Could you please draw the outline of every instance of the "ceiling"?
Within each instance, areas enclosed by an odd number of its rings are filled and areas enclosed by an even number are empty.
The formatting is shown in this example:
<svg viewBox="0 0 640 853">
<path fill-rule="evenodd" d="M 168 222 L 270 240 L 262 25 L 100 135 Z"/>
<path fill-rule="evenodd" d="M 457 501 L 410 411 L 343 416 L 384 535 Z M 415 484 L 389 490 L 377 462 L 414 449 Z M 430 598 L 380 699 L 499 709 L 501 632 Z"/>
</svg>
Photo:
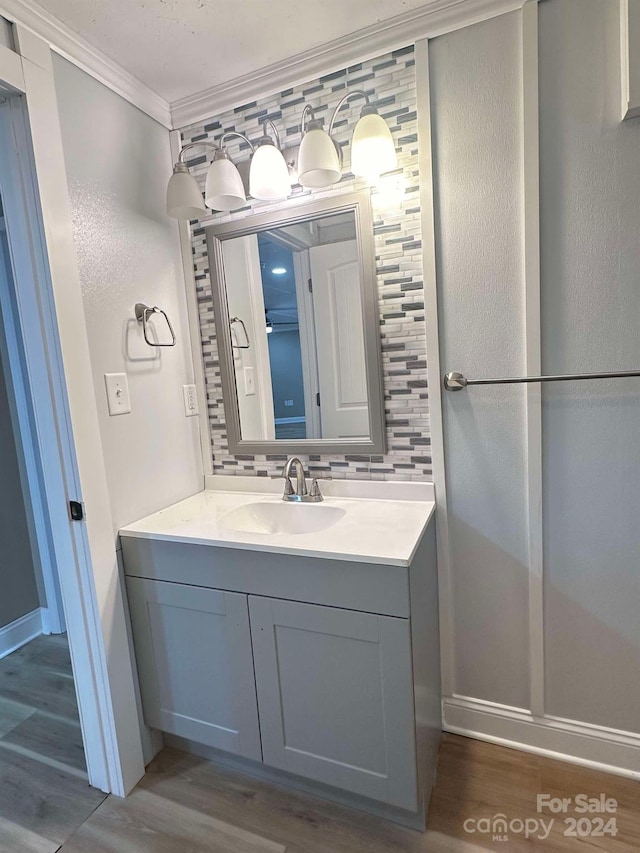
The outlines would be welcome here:
<svg viewBox="0 0 640 853">
<path fill-rule="evenodd" d="M 362 29 L 429 4 L 429 0 L 39 0 L 40 6 L 167 101 L 171 103 L 259 70 Z"/>
</svg>

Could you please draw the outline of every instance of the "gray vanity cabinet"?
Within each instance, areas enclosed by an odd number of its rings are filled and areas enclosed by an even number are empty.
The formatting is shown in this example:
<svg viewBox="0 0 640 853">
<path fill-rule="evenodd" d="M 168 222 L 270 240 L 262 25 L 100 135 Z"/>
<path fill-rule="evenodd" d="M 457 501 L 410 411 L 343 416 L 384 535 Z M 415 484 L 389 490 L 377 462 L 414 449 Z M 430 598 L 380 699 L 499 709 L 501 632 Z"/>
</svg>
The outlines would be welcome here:
<svg viewBox="0 0 640 853">
<path fill-rule="evenodd" d="M 414 812 L 418 805 L 413 684 L 409 620 L 276 599 L 249 596 L 249 603 L 264 764 Z"/>
<path fill-rule="evenodd" d="M 421 829 L 434 776 L 441 726 L 435 530 L 432 524 L 422 537 L 409 566 L 337 560 L 123 535 L 122 546 L 145 723 L 175 737 L 167 742 L 280 782 L 285 781 Z"/>
<path fill-rule="evenodd" d="M 156 728 L 257 761 L 262 760 L 256 699 L 247 595 L 140 578 L 128 577 L 127 587 L 145 718 L 147 723 Z"/>
</svg>

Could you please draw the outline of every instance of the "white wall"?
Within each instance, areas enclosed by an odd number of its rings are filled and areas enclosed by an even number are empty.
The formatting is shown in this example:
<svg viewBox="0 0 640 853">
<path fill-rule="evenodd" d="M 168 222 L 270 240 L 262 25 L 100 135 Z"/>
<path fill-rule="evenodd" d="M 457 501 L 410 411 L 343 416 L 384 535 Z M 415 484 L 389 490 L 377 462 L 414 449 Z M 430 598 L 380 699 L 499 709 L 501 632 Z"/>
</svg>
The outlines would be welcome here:
<svg viewBox="0 0 640 853">
<path fill-rule="evenodd" d="M 528 553 L 529 529 L 528 484 L 527 403 L 523 387 L 476 387 L 444 396 L 445 452 L 450 533 L 453 641 L 452 688 L 445 700 L 445 724 L 451 729 L 558 751 L 628 772 L 640 769 L 640 618 L 640 454 L 640 379 L 551 384 L 543 388 L 542 430 L 543 605 L 537 613 L 535 566 Z M 542 371 L 556 373 L 640 368 L 640 287 L 640 120 L 620 121 L 620 49 L 618 3 L 607 0 L 551 0 L 538 4 L 539 72 L 527 81 L 539 85 L 540 154 L 541 328 L 528 338 L 542 342 Z M 440 338 L 443 371 L 457 370 L 475 378 L 526 373 L 524 185 L 523 15 L 515 12 L 429 41 L 433 132 Z M 542 675 L 539 717 L 528 716 L 538 670 Z M 632 733 L 621 739 L 604 732 L 607 727 Z"/>
<path fill-rule="evenodd" d="M 115 531 L 123 525 L 203 489 L 203 473 L 198 432 L 198 418 L 185 418 L 181 385 L 193 382 L 184 285 L 176 223 L 166 216 L 164 195 L 171 168 L 168 132 L 163 127 L 64 59 L 54 54 L 54 69 L 89 342 Z M 142 332 L 134 318 L 134 304 L 139 301 L 165 309 L 171 319 L 178 341 L 175 348 L 151 349 L 142 341 Z M 127 372 L 132 406 L 132 414 L 109 417 L 102 374 L 109 372 Z M 158 336 L 165 332 L 158 323 Z"/>
</svg>

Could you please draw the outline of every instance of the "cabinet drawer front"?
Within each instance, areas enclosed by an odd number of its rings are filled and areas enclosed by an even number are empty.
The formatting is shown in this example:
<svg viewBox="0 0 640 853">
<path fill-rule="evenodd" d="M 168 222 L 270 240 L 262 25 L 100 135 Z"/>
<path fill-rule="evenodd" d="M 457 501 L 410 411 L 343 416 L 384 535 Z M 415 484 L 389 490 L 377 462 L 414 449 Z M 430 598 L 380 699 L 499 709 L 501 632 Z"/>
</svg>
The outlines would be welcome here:
<svg viewBox="0 0 640 853">
<path fill-rule="evenodd" d="M 249 601 L 264 762 L 280 769 L 412 811 L 417 811 L 417 787 L 414 708 L 409 620 L 250 596 Z"/>
<path fill-rule="evenodd" d="M 128 577 L 127 585 L 145 720 L 153 727 L 260 761 L 261 753 L 247 602 L 245 595 Z"/>
<path fill-rule="evenodd" d="M 327 606 L 401 617 L 409 617 L 409 568 L 255 551 L 133 537 L 125 534 L 121 536 L 126 575 L 155 580 L 317 604 Z"/>
</svg>

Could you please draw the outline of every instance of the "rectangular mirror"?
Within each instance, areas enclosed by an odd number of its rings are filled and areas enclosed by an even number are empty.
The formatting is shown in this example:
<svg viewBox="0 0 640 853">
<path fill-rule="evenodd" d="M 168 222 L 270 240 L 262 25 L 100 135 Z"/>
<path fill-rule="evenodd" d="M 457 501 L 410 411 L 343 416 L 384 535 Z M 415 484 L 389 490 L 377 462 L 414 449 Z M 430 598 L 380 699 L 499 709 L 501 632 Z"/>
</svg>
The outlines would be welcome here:
<svg viewBox="0 0 640 853">
<path fill-rule="evenodd" d="M 300 204 L 293 209 L 261 214 L 206 228 L 229 449 L 233 453 L 347 453 L 380 454 L 384 452 L 384 411 L 373 224 L 369 191 Z"/>
</svg>

